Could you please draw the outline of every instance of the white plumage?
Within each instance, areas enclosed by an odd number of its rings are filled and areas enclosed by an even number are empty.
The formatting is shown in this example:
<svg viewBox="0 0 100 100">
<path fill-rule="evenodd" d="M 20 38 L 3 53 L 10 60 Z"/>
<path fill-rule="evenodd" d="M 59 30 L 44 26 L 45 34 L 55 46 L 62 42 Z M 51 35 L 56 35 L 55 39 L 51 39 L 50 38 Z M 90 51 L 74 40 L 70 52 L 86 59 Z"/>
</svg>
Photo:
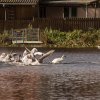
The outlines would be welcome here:
<svg viewBox="0 0 100 100">
<path fill-rule="evenodd" d="M 37 48 L 33 48 L 30 52 L 32 53 L 30 54 L 33 54 L 38 51 Z"/>
<path fill-rule="evenodd" d="M 34 55 L 34 56 L 38 55 L 41 56 L 45 53 L 39 52 L 35 52 Z"/>
<path fill-rule="evenodd" d="M 2 53 L 0 56 L 0 61 L 4 61 L 2 60 L 6 57 L 6 53 Z"/>
<path fill-rule="evenodd" d="M 29 50 L 29 49 L 25 47 L 27 49 L 21 54 L 23 55 L 19 54 L 10 52 L 9 54 L 3 53 L 0 55 L 0 61 L 7 63 L 14 64 L 18 65 L 16 64 L 24 65 L 41 65 L 39 64 L 43 63 L 43 59 L 44 59 L 53 53 L 55 50 L 51 50 L 45 53 L 39 52 L 38 51 L 36 48 L 34 48 L 31 50 Z"/>
<path fill-rule="evenodd" d="M 6 62 L 10 62 L 11 60 L 11 55 L 9 54 L 5 55 L 7 56 L 1 61 Z"/>
<path fill-rule="evenodd" d="M 32 65 L 40 65 L 39 61 L 36 59 L 35 60 L 35 61 L 30 64 Z"/>
<path fill-rule="evenodd" d="M 22 63 L 25 65 L 31 65 L 32 61 L 32 56 L 29 54 L 25 56 L 22 58 Z"/>
<path fill-rule="evenodd" d="M 27 55 L 28 53 L 28 51 L 26 49 L 23 53 L 23 57 Z"/>
<path fill-rule="evenodd" d="M 59 62 L 63 61 L 65 56 L 63 54 L 60 58 L 56 58 L 51 62 L 54 64 L 61 63 Z"/>
<path fill-rule="evenodd" d="M 100 46 L 98 44 L 97 48 L 100 49 Z"/>
</svg>

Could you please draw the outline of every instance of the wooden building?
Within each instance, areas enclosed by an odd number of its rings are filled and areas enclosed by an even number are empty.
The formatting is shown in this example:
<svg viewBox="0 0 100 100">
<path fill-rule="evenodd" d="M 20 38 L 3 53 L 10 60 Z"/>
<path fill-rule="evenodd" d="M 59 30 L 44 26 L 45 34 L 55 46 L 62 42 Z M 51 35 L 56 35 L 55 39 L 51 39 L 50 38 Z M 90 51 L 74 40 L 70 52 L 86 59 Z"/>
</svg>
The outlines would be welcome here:
<svg viewBox="0 0 100 100">
<path fill-rule="evenodd" d="M 100 18 L 100 6 L 99 8 L 100 1 L 98 0 L 0 0 L 0 30 L 8 29 L 15 28 L 13 29 L 19 28 L 23 28 L 27 27 L 29 23 L 33 23 L 34 25 L 32 26 L 37 27 L 41 27 L 49 25 L 48 23 L 51 19 L 51 23 L 54 19 L 61 18 L 59 19 L 71 18 Z M 41 23 L 42 21 L 42 25 Z"/>
<path fill-rule="evenodd" d="M 98 2 L 97 1 L 99 0 L 0 0 L 0 20 L 6 20 L 4 21 L 9 20 L 32 20 L 34 18 L 52 18 L 59 17 L 57 18 L 74 17 L 82 18 L 87 17 L 85 18 L 90 17 L 100 17 L 100 8 L 97 7 Z"/>
<path fill-rule="evenodd" d="M 41 2 L 43 9 L 42 7 L 43 11 L 45 8 L 44 14 L 45 12 L 45 16 L 44 17 L 54 18 L 54 17 L 58 18 L 57 17 L 63 18 L 67 18 L 65 17 L 70 18 L 74 17 L 77 18 L 87 18 L 100 17 L 100 10 L 98 7 L 97 9 L 98 1 L 100 0 L 44 0 Z"/>
<path fill-rule="evenodd" d="M 9 20 L 33 20 L 31 19 L 35 16 L 36 18 L 38 13 L 37 8 L 38 0 L 0 0 L 0 20 L 6 20 L 4 21 Z"/>
</svg>

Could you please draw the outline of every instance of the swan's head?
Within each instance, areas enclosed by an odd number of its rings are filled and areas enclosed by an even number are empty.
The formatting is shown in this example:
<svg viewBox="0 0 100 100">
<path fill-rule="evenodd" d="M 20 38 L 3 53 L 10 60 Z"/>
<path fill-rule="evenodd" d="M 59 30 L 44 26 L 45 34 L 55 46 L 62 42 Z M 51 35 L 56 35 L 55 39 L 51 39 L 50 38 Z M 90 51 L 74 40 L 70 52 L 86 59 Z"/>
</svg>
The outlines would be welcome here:
<svg viewBox="0 0 100 100">
<path fill-rule="evenodd" d="M 65 58 L 67 56 L 63 55 L 62 54 L 62 58 Z"/>
<path fill-rule="evenodd" d="M 38 51 L 36 48 L 33 48 L 31 51 L 31 53 L 34 53 Z"/>
</svg>

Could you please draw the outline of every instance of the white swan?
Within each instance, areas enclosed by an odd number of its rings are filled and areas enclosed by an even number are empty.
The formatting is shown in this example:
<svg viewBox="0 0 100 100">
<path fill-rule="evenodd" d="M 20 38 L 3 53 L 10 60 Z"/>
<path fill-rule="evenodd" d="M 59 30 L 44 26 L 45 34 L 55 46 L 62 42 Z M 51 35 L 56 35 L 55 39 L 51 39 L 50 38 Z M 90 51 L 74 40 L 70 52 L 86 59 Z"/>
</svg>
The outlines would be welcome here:
<svg viewBox="0 0 100 100">
<path fill-rule="evenodd" d="M 100 45 L 98 45 L 97 48 L 100 49 Z"/>
<path fill-rule="evenodd" d="M 36 54 L 37 55 L 36 53 L 34 56 L 34 53 L 38 52 L 37 48 L 32 48 L 34 49 L 30 50 L 26 47 L 25 46 L 26 49 L 29 53 L 29 55 L 30 53 L 33 58 Z"/>
<path fill-rule="evenodd" d="M 29 54 L 25 56 L 22 58 L 22 63 L 25 65 L 30 65 L 32 62 L 32 56 Z"/>
<path fill-rule="evenodd" d="M 55 50 L 50 50 L 50 51 L 46 53 L 42 56 L 39 58 L 38 59 L 34 57 L 30 54 L 27 55 L 23 57 L 22 62 L 24 65 L 40 65 L 43 61 L 43 59 L 47 57 L 53 53 L 54 51 Z"/>
<path fill-rule="evenodd" d="M 40 65 L 39 61 L 35 58 L 34 57 L 34 62 L 31 55 L 26 55 L 23 59 L 22 61 L 24 65 Z"/>
<path fill-rule="evenodd" d="M 45 53 L 39 58 L 38 59 L 34 58 L 36 60 L 30 64 L 32 65 L 39 65 L 44 61 L 42 60 L 49 56 L 53 53 L 54 53 L 55 50 L 51 50 L 49 51 L 46 53 Z"/>
<path fill-rule="evenodd" d="M 35 52 L 34 55 L 34 56 L 38 55 L 41 56 L 45 53 L 39 52 Z"/>
<path fill-rule="evenodd" d="M 34 49 L 30 50 L 25 46 L 25 48 L 29 53 L 33 54 L 38 51 L 37 48 L 32 48 Z"/>
<path fill-rule="evenodd" d="M 10 54 L 5 55 L 7 56 L 1 61 L 6 62 L 10 62 L 12 57 L 11 56 Z"/>
<path fill-rule="evenodd" d="M 60 58 L 56 58 L 53 60 L 52 61 L 53 64 L 55 64 L 59 63 L 64 60 L 64 56 L 65 57 L 63 54 Z"/>
<path fill-rule="evenodd" d="M 42 60 L 49 56 L 53 53 L 54 53 L 55 50 L 51 50 L 43 54 L 42 52 L 37 52 L 37 50 L 38 49 L 34 48 L 30 51 L 29 49 L 29 52 L 27 47 L 27 51 L 23 52 L 27 54 L 24 55 L 23 53 L 23 56 L 19 55 L 20 54 L 10 52 L 9 54 L 3 53 L 0 55 L 0 59 L 2 62 L 6 62 L 11 64 L 22 65 L 39 65 L 44 61 Z M 42 55 L 37 58 L 34 56 L 34 55 L 34 54 L 37 55 Z M 27 53 L 28 50 L 28 55 Z"/>
<path fill-rule="evenodd" d="M 2 60 L 6 57 L 6 53 L 2 53 L 0 56 L 0 61 L 4 61 Z"/>
<path fill-rule="evenodd" d="M 33 54 L 38 51 L 36 48 L 34 48 L 30 51 L 31 53 L 32 54 Z"/>
<path fill-rule="evenodd" d="M 26 49 L 23 53 L 23 57 L 27 55 L 28 53 L 28 51 Z"/>
<path fill-rule="evenodd" d="M 35 61 L 30 64 L 32 65 L 40 65 L 40 63 L 35 57 Z"/>
</svg>

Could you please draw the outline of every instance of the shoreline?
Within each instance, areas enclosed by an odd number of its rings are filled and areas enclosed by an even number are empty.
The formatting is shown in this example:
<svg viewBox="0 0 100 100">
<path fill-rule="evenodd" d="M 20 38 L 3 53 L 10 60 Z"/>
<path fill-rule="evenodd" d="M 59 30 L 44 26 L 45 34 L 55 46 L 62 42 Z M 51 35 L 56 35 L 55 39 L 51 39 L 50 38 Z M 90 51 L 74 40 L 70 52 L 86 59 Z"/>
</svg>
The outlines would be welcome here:
<svg viewBox="0 0 100 100">
<path fill-rule="evenodd" d="M 60 47 L 61 48 L 55 47 L 34 47 L 36 46 L 32 47 L 28 47 L 27 45 L 27 48 L 32 49 L 32 48 L 36 48 L 39 49 L 40 52 L 41 50 L 44 51 L 53 49 L 57 51 L 61 51 L 65 52 L 69 51 L 70 52 L 80 52 L 78 51 L 83 52 L 97 52 L 95 51 L 99 52 L 100 50 L 98 48 L 94 47 L 90 47 L 78 48 L 72 48 Z M 12 50 L 14 51 L 19 50 L 17 51 L 21 50 L 19 51 L 25 50 L 25 47 L 0 47 L 0 51 L 2 51 L 9 50 L 7 51 Z"/>
</svg>

